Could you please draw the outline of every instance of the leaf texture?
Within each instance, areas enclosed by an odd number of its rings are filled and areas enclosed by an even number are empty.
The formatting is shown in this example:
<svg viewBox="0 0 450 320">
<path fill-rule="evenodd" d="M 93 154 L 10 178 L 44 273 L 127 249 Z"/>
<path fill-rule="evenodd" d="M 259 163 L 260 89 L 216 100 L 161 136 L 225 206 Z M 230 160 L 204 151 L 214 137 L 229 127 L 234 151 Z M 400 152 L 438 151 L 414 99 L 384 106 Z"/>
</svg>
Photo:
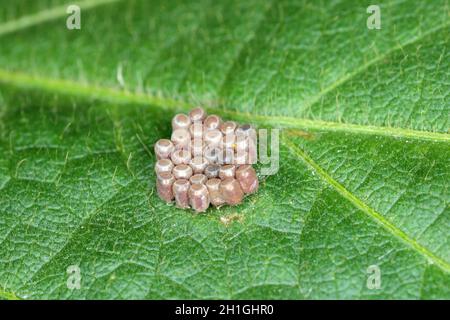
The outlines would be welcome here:
<svg viewBox="0 0 450 320">
<path fill-rule="evenodd" d="M 367 30 L 365 1 L 210 1 L 117 1 L 81 0 L 82 30 L 66 30 L 65 1 L 0 1 L 3 11 L 0 15 L 0 298 L 174 299 L 179 298 L 284 299 L 450 299 L 450 213 L 449 209 L 450 153 L 449 116 L 450 106 L 449 1 L 385 1 L 381 6 L 382 30 Z M 195 215 L 163 203 L 155 194 L 153 142 L 169 135 L 171 117 L 198 104 L 227 118 L 249 122 L 259 127 L 282 128 L 279 172 L 262 180 L 260 191 L 238 207 L 210 210 L 204 215 Z M 69 290 L 67 268 L 72 265 L 80 266 L 81 289 Z M 381 289 L 368 289 L 368 267 L 376 264 L 381 270 Z"/>
</svg>

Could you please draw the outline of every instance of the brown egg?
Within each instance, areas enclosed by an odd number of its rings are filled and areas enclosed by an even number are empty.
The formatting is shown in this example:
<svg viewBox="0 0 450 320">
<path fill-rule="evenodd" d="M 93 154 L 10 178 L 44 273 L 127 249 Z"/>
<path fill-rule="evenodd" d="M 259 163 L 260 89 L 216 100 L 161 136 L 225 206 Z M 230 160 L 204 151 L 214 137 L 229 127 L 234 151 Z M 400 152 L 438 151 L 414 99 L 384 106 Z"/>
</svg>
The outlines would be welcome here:
<svg viewBox="0 0 450 320">
<path fill-rule="evenodd" d="M 206 144 L 207 145 L 211 147 L 217 147 L 221 148 L 222 146 L 223 137 L 221 132 L 219 130 L 215 129 L 207 131 L 204 134 L 204 140 Z"/>
<path fill-rule="evenodd" d="M 192 122 L 203 122 L 203 121 L 206 117 L 206 112 L 201 107 L 197 107 L 197 108 L 192 109 L 189 114 L 189 116 Z"/>
<path fill-rule="evenodd" d="M 190 184 L 188 180 L 184 179 L 178 179 L 180 180 L 176 180 L 173 184 L 172 190 L 175 198 L 176 204 L 177 207 L 182 208 L 189 208 L 189 196 L 188 192 L 190 187 Z"/>
<path fill-rule="evenodd" d="M 217 178 L 212 178 L 214 179 L 209 179 L 206 183 L 206 187 L 208 188 L 209 196 L 211 204 L 217 207 L 219 207 L 225 204 L 225 201 L 222 196 L 220 192 L 220 186 L 221 180 Z"/>
<path fill-rule="evenodd" d="M 190 119 L 187 115 L 183 114 L 178 114 L 174 116 L 172 120 L 172 128 L 173 130 L 180 129 L 187 129 L 189 128 L 191 124 L 191 120 Z"/>
<path fill-rule="evenodd" d="M 169 159 L 159 159 L 155 165 L 155 170 L 156 174 L 162 173 L 165 172 L 171 173 L 174 166 L 171 160 Z"/>
<path fill-rule="evenodd" d="M 195 174 L 190 178 L 190 182 L 192 185 L 195 184 L 202 184 L 206 183 L 207 179 L 207 177 L 203 174 Z"/>
<path fill-rule="evenodd" d="M 173 192 L 172 190 L 172 186 L 175 180 L 174 176 L 170 173 L 166 172 L 164 172 L 157 175 L 157 182 L 156 184 L 157 188 L 157 192 L 160 198 L 165 201 L 167 202 L 171 202 L 174 198 Z"/>
<path fill-rule="evenodd" d="M 209 163 L 208 162 L 205 158 L 201 156 L 196 156 L 198 157 L 195 157 L 191 160 L 190 165 L 193 170 L 194 173 L 204 173 L 205 168 L 207 167 Z"/>
<path fill-rule="evenodd" d="M 245 125 L 240 125 L 235 131 L 236 135 L 243 135 L 249 137 L 256 135 L 256 131 L 252 126 L 248 124 L 243 124 Z"/>
<path fill-rule="evenodd" d="M 230 178 L 234 178 L 235 176 L 236 167 L 233 165 L 224 165 L 220 167 L 219 175 L 220 179 L 225 180 L 223 179 Z"/>
<path fill-rule="evenodd" d="M 216 164 L 210 164 L 205 168 L 204 172 L 205 176 L 209 179 L 213 178 L 217 178 L 219 176 L 220 166 Z"/>
<path fill-rule="evenodd" d="M 254 169 L 251 165 L 241 165 L 236 171 L 236 177 L 240 184 L 242 189 L 246 194 L 251 193 L 255 193 L 258 189 L 259 183 L 258 178 Z"/>
<path fill-rule="evenodd" d="M 191 207 L 197 212 L 204 212 L 209 206 L 210 202 L 209 195 L 207 187 L 203 184 L 193 184 L 189 189 L 189 199 Z"/>
<path fill-rule="evenodd" d="M 219 156 L 222 151 L 220 148 L 216 147 L 206 147 L 204 154 L 205 159 L 211 164 L 215 164 L 218 163 L 219 157 Z"/>
<path fill-rule="evenodd" d="M 217 129 L 219 129 L 219 128 L 221 124 L 221 120 L 219 116 L 215 115 L 210 115 L 203 121 L 205 131 Z"/>
<path fill-rule="evenodd" d="M 227 122 L 223 122 L 220 126 L 220 130 L 224 135 L 233 134 L 234 134 L 235 130 L 237 127 L 237 126 L 236 122 L 232 121 L 225 121 Z"/>
<path fill-rule="evenodd" d="M 173 143 L 170 140 L 166 139 L 161 139 L 156 142 L 156 143 L 154 147 L 155 154 L 158 160 L 161 159 L 168 159 L 175 148 Z"/>
<path fill-rule="evenodd" d="M 177 150 L 172 153 L 171 158 L 172 161 L 174 165 L 185 164 L 189 164 L 189 163 L 191 159 L 191 154 L 189 151 L 182 149 L 181 150 Z"/>
<path fill-rule="evenodd" d="M 173 168 L 172 173 L 174 175 L 175 179 L 184 179 L 188 180 L 192 176 L 193 172 L 192 168 L 188 165 L 184 164 L 179 164 Z"/>
<path fill-rule="evenodd" d="M 237 205 L 241 203 L 243 198 L 244 194 L 239 183 L 236 179 L 232 178 L 227 178 L 223 180 L 222 181 L 220 185 L 220 191 L 222 196 L 227 204 L 232 205 Z"/>
<path fill-rule="evenodd" d="M 175 147 L 179 148 L 183 148 L 189 146 L 191 141 L 191 137 L 190 134 L 187 129 L 177 129 L 173 131 L 171 136 L 171 140 L 175 146 Z"/>
</svg>

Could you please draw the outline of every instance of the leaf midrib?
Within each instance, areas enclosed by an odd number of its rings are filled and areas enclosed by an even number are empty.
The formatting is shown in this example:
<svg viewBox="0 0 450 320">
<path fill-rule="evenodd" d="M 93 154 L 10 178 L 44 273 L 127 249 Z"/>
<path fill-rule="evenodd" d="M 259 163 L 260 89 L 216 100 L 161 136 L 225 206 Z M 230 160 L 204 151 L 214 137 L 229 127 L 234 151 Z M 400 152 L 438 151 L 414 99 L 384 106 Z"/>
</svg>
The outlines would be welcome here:
<svg viewBox="0 0 450 320">
<path fill-rule="evenodd" d="M 177 108 L 189 109 L 193 107 L 191 103 L 167 97 L 163 97 L 118 90 L 114 88 L 90 85 L 68 80 L 37 77 L 25 73 L 11 72 L 0 68 L 0 82 L 8 83 L 21 87 L 31 86 L 40 89 L 65 93 L 70 93 L 76 96 L 98 96 L 103 99 L 112 100 L 116 102 L 151 104 L 163 108 L 179 109 Z M 450 134 L 437 132 L 403 128 L 325 121 L 283 116 L 272 116 L 244 113 L 237 111 L 227 111 L 215 108 L 207 108 L 213 112 L 231 114 L 243 119 L 269 124 L 283 125 L 294 128 L 303 128 L 316 130 L 337 131 L 352 133 L 371 134 L 385 136 L 440 141 L 450 141 Z M 449 21 L 394 47 L 357 68 L 353 71 L 345 74 L 315 95 L 305 99 L 305 107 L 310 108 L 328 93 L 334 90 L 371 66 L 381 61 L 391 54 L 424 38 L 450 25 Z M 70 3 L 43 10 L 33 14 L 26 15 L 17 19 L 0 24 L 0 37 L 5 34 L 50 21 L 65 15 L 66 6 Z M 110 4 L 123 0 L 85 0 L 78 3 L 85 11 L 101 5 Z M 267 13 L 273 5 L 273 0 L 266 9 L 263 20 L 267 18 Z M 240 51 L 250 42 L 246 41 Z"/>
<path fill-rule="evenodd" d="M 175 110 L 180 107 L 187 109 L 193 107 L 190 103 L 171 99 L 123 91 L 112 88 L 96 86 L 88 86 L 72 81 L 35 77 L 21 73 L 14 73 L 0 69 L 0 81 L 20 87 L 29 87 L 79 96 L 85 96 L 94 97 L 117 102 L 128 103 L 151 104 L 162 108 Z M 377 212 L 354 195 L 335 180 L 323 169 L 291 142 L 283 139 L 283 143 L 289 147 L 299 158 L 305 162 L 318 173 L 320 177 L 354 205 L 372 218 L 395 236 L 407 244 L 420 254 L 433 262 L 446 272 L 450 272 L 450 264 L 434 254 L 428 249 L 424 247 L 390 222 Z M 331 130 L 338 130 L 353 133 L 380 134 L 395 137 L 426 139 L 432 138 L 435 140 L 450 141 L 450 134 L 396 128 L 392 128 L 336 123 L 313 120 L 284 117 L 274 117 L 248 114 L 235 111 L 230 112 L 236 116 L 250 120 L 258 119 L 262 122 L 267 123 L 269 119 L 277 123 L 283 119 L 286 123 L 290 122 L 310 129 Z M 223 110 L 210 108 L 209 110 L 221 113 L 227 112 Z"/>
<path fill-rule="evenodd" d="M 120 101 L 128 103 L 133 102 L 141 104 L 151 104 L 163 108 L 177 109 L 181 107 L 185 109 L 193 108 L 193 104 L 168 97 L 163 97 L 118 90 L 114 88 L 83 84 L 68 80 L 37 77 L 23 73 L 11 72 L 0 68 L 0 82 L 12 84 L 20 87 L 29 85 L 41 89 L 73 94 L 77 96 L 85 96 L 97 95 L 104 99 L 111 100 L 111 96 L 116 98 Z M 269 124 L 274 123 L 278 126 L 282 125 L 307 129 L 379 135 L 384 136 L 440 141 L 450 141 L 450 134 L 438 132 L 392 127 L 325 121 L 283 116 L 272 116 L 244 113 L 237 111 L 226 111 L 215 108 L 207 108 L 213 112 L 230 114 L 248 120 Z M 373 65 L 381 61 L 393 53 L 400 50 L 449 26 L 450 22 L 446 22 L 403 43 L 397 45 L 352 71 L 343 75 L 315 95 L 305 99 L 305 108 L 310 108 L 326 95 Z M 60 17 L 66 14 L 65 10 L 68 4 L 57 6 L 4 23 L 0 25 L 0 37 L 5 34 L 50 21 Z M 85 11 L 101 5 L 110 4 L 123 0 L 85 0 L 78 3 Z M 267 18 L 267 12 L 273 5 L 273 0 L 266 10 L 263 20 Z M 246 41 L 240 51 L 250 42 Z"/>
<path fill-rule="evenodd" d="M 180 109 L 188 110 L 196 106 L 191 103 L 173 98 L 127 91 L 104 86 L 80 83 L 75 81 L 62 79 L 55 79 L 32 75 L 20 72 L 12 72 L 4 69 L 0 69 L 0 83 L 11 85 L 20 88 L 31 88 L 54 93 L 58 93 L 80 97 L 88 97 L 111 102 L 125 104 L 133 103 L 147 106 L 150 105 L 163 109 L 167 109 L 175 111 Z M 404 138 L 450 142 L 450 134 L 441 132 L 435 132 L 393 127 L 378 126 L 316 120 L 284 116 L 273 116 L 245 113 L 237 111 L 231 111 L 221 108 L 217 108 L 206 106 L 209 111 L 224 115 L 228 115 L 245 120 L 249 122 L 272 125 L 276 127 L 299 128 L 314 130 L 331 131 L 335 131 L 347 133 L 386 136 L 396 138 Z"/>
</svg>

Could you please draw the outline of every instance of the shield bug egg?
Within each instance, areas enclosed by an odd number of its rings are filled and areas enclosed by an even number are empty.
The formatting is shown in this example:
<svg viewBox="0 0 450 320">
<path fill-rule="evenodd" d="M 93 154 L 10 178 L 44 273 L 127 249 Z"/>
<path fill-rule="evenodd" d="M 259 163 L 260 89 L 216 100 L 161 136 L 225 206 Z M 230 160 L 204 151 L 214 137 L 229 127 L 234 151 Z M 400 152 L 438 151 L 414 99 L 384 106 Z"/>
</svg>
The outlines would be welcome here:
<svg viewBox="0 0 450 320">
<path fill-rule="evenodd" d="M 191 159 L 191 154 L 189 151 L 182 149 L 181 150 L 177 150 L 172 153 L 171 158 L 172 161 L 174 165 L 185 164 L 189 164 L 189 163 Z"/>
<path fill-rule="evenodd" d="M 206 117 L 206 112 L 201 107 L 197 107 L 197 108 L 192 109 L 189 114 L 189 116 L 192 122 L 203 122 L 203 121 Z"/>
<path fill-rule="evenodd" d="M 206 182 L 206 186 L 208 189 L 209 195 L 211 204 L 212 204 L 217 207 L 219 207 L 225 204 L 225 201 L 222 196 L 220 192 L 220 186 L 221 180 L 216 178 L 212 178 L 214 179 L 210 179 Z"/>
<path fill-rule="evenodd" d="M 174 198 L 173 192 L 172 189 L 172 184 L 173 184 L 175 180 L 174 176 L 170 173 L 166 172 L 164 172 L 157 175 L 157 191 L 160 198 L 167 202 L 171 202 Z"/>
<path fill-rule="evenodd" d="M 182 148 L 187 147 L 189 146 L 191 141 L 191 137 L 187 129 L 177 129 L 172 132 L 171 139 L 174 145 L 178 148 Z"/>
<path fill-rule="evenodd" d="M 257 191 L 259 183 L 258 180 L 256 173 L 253 167 L 252 166 L 247 164 L 248 165 L 241 165 L 236 171 L 236 177 L 240 184 L 243 191 L 248 194 L 249 193 L 253 193 Z"/>
<path fill-rule="evenodd" d="M 191 120 L 190 119 L 187 115 L 183 114 L 176 114 L 172 120 L 172 128 L 173 130 L 180 129 L 187 129 L 189 128 L 191 124 Z"/>
<path fill-rule="evenodd" d="M 207 187 L 203 184 L 193 184 L 189 189 L 189 198 L 191 207 L 197 212 L 204 212 L 209 206 L 210 202 L 209 195 Z"/>
<path fill-rule="evenodd" d="M 189 208 L 189 197 L 188 193 L 190 186 L 190 184 L 188 180 L 184 179 L 177 179 L 173 184 L 172 190 L 175 198 L 176 204 L 177 207 L 182 208 Z"/>
<path fill-rule="evenodd" d="M 171 160 L 169 159 L 161 159 L 159 160 L 158 160 L 155 166 L 155 170 L 156 174 L 164 172 L 168 172 L 171 173 L 174 166 Z"/>
<path fill-rule="evenodd" d="M 236 179 L 232 178 L 227 178 L 223 180 L 222 181 L 220 185 L 220 192 L 227 204 L 232 205 L 236 205 L 241 203 L 243 198 L 244 194 L 239 183 Z"/>
<path fill-rule="evenodd" d="M 178 179 L 188 179 L 192 176 L 193 172 L 192 168 L 188 165 L 184 164 L 180 164 L 174 167 L 172 172 L 175 178 Z"/>
<path fill-rule="evenodd" d="M 205 176 L 210 179 L 213 178 L 215 178 L 219 176 L 220 166 L 215 164 L 211 164 L 207 166 L 204 171 Z"/>
<path fill-rule="evenodd" d="M 167 139 L 161 139 L 156 142 L 156 143 L 154 147 L 155 154 L 158 160 L 159 159 L 164 159 L 168 158 L 175 148 L 173 142 Z"/>
<path fill-rule="evenodd" d="M 202 184 L 206 183 L 207 179 L 207 177 L 203 174 L 194 174 L 190 179 L 191 184 Z"/>
<path fill-rule="evenodd" d="M 212 130 L 217 129 L 220 127 L 221 121 L 220 117 L 216 115 L 210 115 L 204 120 L 204 124 L 203 122 L 206 131 L 208 130 Z"/>
</svg>

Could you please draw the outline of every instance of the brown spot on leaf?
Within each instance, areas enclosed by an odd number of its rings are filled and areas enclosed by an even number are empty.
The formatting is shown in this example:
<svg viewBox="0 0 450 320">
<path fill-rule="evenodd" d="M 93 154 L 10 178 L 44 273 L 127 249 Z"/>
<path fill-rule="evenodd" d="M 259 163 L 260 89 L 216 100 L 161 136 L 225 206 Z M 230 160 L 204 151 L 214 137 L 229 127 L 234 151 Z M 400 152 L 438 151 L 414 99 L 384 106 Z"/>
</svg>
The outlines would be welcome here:
<svg viewBox="0 0 450 320">
<path fill-rule="evenodd" d="M 242 223 L 244 220 L 244 216 L 240 214 L 235 213 L 225 216 L 221 216 L 220 218 L 220 222 L 225 226 L 229 226 L 232 222 L 236 221 L 240 223 Z"/>
</svg>

